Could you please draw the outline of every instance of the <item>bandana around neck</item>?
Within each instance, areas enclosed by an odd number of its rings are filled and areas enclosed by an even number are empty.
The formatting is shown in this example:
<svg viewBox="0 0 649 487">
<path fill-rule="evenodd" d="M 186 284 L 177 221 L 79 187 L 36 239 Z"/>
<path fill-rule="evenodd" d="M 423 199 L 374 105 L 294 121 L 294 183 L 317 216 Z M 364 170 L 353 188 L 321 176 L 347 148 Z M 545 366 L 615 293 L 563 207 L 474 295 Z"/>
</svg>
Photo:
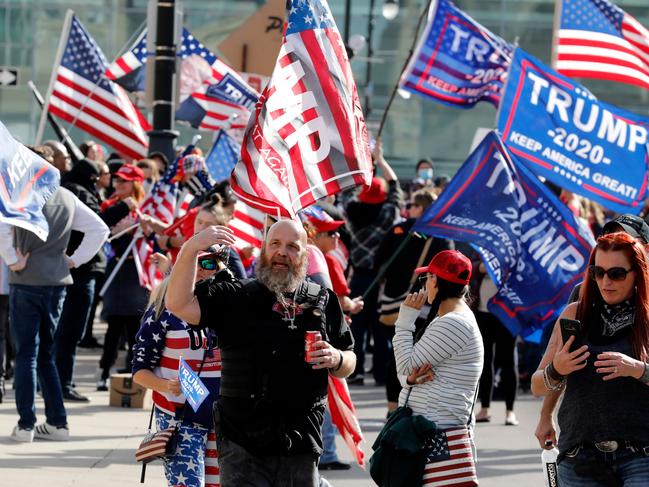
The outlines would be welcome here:
<svg viewBox="0 0 649 487">
<path fill-rule="evenodd" d="M 601 304 L 600 309 L 600 315 L 603 323 L 602 332 L 603 336 L 611 337 L 618 333 L 621 330 L 625 329 L 633 324 L 635 316 L 635 305 L 632 299 L 629 299 L 617 304 L 611 305 L 604 303 Z"/>
</svg>

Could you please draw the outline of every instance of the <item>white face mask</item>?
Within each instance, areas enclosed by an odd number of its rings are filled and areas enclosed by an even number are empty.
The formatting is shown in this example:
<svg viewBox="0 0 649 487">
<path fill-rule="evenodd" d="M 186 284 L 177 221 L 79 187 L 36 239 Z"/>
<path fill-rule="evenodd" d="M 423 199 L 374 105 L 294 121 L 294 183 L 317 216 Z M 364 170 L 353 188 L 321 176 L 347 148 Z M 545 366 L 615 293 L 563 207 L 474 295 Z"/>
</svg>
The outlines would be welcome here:
<svg viewBox="0 0 649 487">
<path fill-rule="evenodd" d="M 431 168 L 423 168 L 418 171 L 418 177 L 425 180 L 432 180 L 433 176 L 433 169 Z"/>
</svg>

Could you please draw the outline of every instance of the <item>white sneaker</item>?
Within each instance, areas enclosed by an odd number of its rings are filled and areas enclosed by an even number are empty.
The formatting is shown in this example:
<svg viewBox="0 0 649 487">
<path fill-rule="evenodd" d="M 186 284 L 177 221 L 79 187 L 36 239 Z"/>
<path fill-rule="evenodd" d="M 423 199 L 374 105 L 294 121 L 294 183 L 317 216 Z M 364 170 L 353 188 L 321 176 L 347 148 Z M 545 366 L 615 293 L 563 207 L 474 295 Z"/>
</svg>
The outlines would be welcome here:
<svg viewBox="0 0 649 487">
<path fill-rule="evenodd" d="M 17 442 L 32 442 L 34 438 L 35 432 L 34 434 L 34 429 L 30 429 L 22 428 L 18 425 L 16 425 L 13 430 L 11 436 L 10 434 L 10 439 Z"/>
<path fill-rule="evenodd" d="M 57 441 L 69 441 L 69 430 L 67 425 L 59 427 L 53 426 L 48 423 L 44 423 L 36 426 L 35 429 L 34 437 L 38 439 L 50 440 Z"/>
</svg>

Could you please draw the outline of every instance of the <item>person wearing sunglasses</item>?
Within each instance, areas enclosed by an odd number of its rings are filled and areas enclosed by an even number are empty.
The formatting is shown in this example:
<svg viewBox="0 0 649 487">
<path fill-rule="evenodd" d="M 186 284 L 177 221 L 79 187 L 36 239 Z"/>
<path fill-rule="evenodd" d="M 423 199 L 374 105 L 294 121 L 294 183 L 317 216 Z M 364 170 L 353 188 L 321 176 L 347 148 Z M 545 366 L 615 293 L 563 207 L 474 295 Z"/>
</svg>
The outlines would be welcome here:
<svg viewBox="0 0 649 487">
<path fill-rule="evenodd" d="M 134 347 L 133 380 L 140 385 L 153 390 L 154 409 L 157 429 L 162 430 L 172 425 L 184 409 L 183 419 L 180 425 L 178 450 L 164 460 L 164 471 L 168 486 L 182 485 L 188 487 L 215 487 L 219 485 L 218 464 L 214 431 L 211 414 L 213 404 L 219 395 L 220 381 L 220 354 L 215 345 L 215 335 L 208 329 L 193 329 L 187 323 L 168 311 L 164 305 L 168 281 L 168 277 L 152 292 L 147 309 L 143 316 Z M 183 358 L 196 373 L 201 368 L 200 377 L 210 394 L 196 412 L 185 402 L 178 377 L 179 356 Z M 200 286 L 205 285 L 212 279 L 222 281 L 231 279 L 229 273 L 220 273 L 218 277 L 214 277 L 220 268 L 220 257 L 216 249 L 209 249 L 197 256 L 195 283 Z"/>
<path fill-rule="evenodd" d="M 578 301 L 567 306 L 556 323 L 553 335 L 538 369 L 532 377 L 532 392 L 537 396 L 563 392 L 564 396 L 558 415 L 560 431 L 558 473 L 560 486 L 649 485 L 649 363 L 649 260 L 643 246 L 627 233 L 618 232 L 601 236 L 591 254 Z M 560 331 L 562 319 L 579 320 L 581 330 L 564 341 Z M 572 346 L 579 340 L 580 346 Z"/>
<path fill-rule="evenodd" d="M 630 214 L 621 214 L 605 224 L 602 229 L 602 235 L 619 232 L 626 233 L 635 239 L 646 251 L 649 247 L 649 226 L 643 219 L 636 215 Z M 554 411 L 561 395 L 560 391 L 546 395 L 543 401 L 535 434 L 539 442 L 540 448 L 553 448 L 557 442 L 556 426 L 553 417 Z M 578 283 L 574 288 L 568 300 L 569 303 L 578 301 L 582 283 Z M 556 336 L 551 336 L 548 340 L 556 340 Z"/>
</svg>

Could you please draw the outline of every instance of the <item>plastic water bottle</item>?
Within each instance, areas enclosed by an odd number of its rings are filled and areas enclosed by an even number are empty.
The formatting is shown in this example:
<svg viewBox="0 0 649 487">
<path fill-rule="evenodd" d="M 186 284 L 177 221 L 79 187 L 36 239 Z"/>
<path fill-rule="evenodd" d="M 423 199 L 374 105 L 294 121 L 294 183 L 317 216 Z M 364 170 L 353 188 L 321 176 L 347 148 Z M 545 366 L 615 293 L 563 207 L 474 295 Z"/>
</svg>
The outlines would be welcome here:
<svg viewBox="0 0 649 487">
<path fill-rule="evenodd" d="M 545 487 L 558 487 L 557 459 L 559 454 L 558 448 L 554 447 L 551 449 L 543 449 L 541 456 L 543 471 L 544 483 Z M 548 439 L 545 443 L 546 447 L 552 446 L 552 442 Z"/>
</svg>

